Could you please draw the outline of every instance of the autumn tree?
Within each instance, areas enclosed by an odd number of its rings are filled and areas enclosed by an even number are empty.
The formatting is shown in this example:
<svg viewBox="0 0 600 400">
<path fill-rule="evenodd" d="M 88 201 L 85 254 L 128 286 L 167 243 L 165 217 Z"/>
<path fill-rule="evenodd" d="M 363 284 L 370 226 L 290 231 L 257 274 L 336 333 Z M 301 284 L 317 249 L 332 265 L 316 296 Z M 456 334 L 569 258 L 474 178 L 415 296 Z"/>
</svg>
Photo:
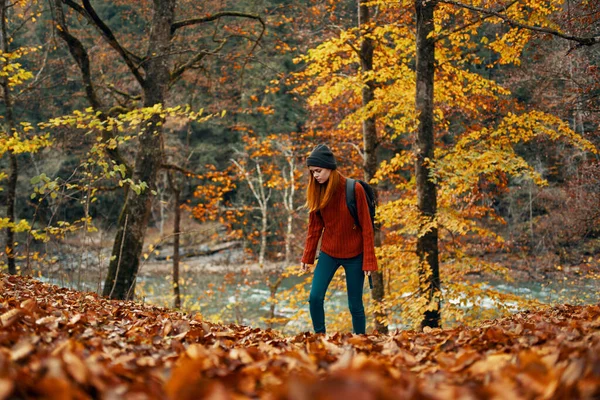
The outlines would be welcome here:
<svg viewBox="0 0 600 400">
<path fill-rule="evenodd" d="M 13 110 L 13 101 L 9 78 L 9 56 L 10 52 L 9 47 L 8 19 L 9 5 L 8 1 L 2 1 L 0 5 L 0 39 L 2 47 L 3 61 L 2 69 L 3 73 L 1 84 L 2 88 L 4 104 L 6 112 L 5 121 L 6 121 L 5 134 L 9 138 L 15 131 L 16 125 Z M 18 164 L 17 157 L 13 149 L 9 147 L 8 152 L 10 160 L 10 168 L 8 190 L 6 208 L 6 215 L 8 219 L 8 224 L 14 224 L 15 220 L 15 210 L 16 190 L 18 175 Z M 8 266 L 8 270 L 10 274 L 16 274 L 15 253 L 15 242 L 13 229 L 9 226 L 6 231 L 6 240 L 5 251 L 7 256 Z"/>
<path fill-rule="evenodd" d="M 298 211 L 301 206 L 298 205 L 297 196 L 300 172 L 298 166 L 298 149 L 290 138 L 272 137 L 271 139 L 282 160 L 281 174 L 280 175 L 282 183 L 282 191 L 281 195 L 286 215 L 286 219 L 284 235 L 284 266 L 289 266 L 292 262 L 293 253 L 292 246 L 297 236 L 294 233 L 294 224 Z"/>
<path fill-rule="evenodd" d="M 262 164 L 259 158 L 252 154 L 240 153 L 240 159 L 232 159 L 232 162 L 236 167 L 240 176 L 241 180 L 247 184 L 257 205 L 257 208 L 260 213 L 260 229 L 258 233 L 260 240 L 258 255 L 259 268 L 263 268 L 265 263 L 265 255 L 267 248 L 267 240 L 270 210 L 270 201 L 273 191 L 273 185 L 270 178 L 271 175 L 268 170 L 268 166 Z M 262 170 L 267 169 L 267 171 Z"/>
<path fill-rule="evenodd" d="M 435 67 L 434 12 L 436 5 L 436 0 L 415 0 L 416 30 L 416 97 L 415 106 L 418 117 L 415 145 L 415 173 L 417 193 L 417 206 L 420 214 L 421 224 L 420 231 L 416 245 L 416 252 L 419 262 L 419 277 L 420 287 L 423 291 L 429 303 L 426 308 L 421 326 L 440 327 L 440 310 L 441 292 L 439 270 L 438 243 L 438 228 L 435 222 L 437 211 L 437 188 L 431 177 L 431 166 L 435 161 L 434 150 L 435 146 L 434 125 L 434 81 Z"/>
<path fill-rule="evenodd" d="M 71 31 L 76 22 L 67 12 L 74 13 L 92 27 L 104 41 L 117 55 L 118 65 L 124 65 L 137 90 L 141 93 L 141 106 L 146 107 L 164 106 L 170 91 L 186 72 L 199 66 L 204 58 L 220 52 L 227 41 L 226 37 L 212 44 L 202 45 L 192 40 L 187 43 L 181 41 L 182 33 L 193 27 L 216 23 L 227 17 L 244 18 L 262 23 L 260 16 L 243 13 L 225 11 L 195 18 L 185 14 L 184 2 L 157 0 L 140 8 L 151 10 L 149 29 L 130 43 L 135 49 L 124 48 L 118 32 L 112 30 L 97 12 L 89 0 L 79 2 L 68 0 L 53 0 L 53 8 L 57 35 L 64 41 L 80 70 L 87 98 L 94 110 L 104 115 L 119 111 L 112 108 L 100 97 L 94 77 L 93 65 L 90 54 L 83 41 Z M 128 162 L 119 154 L 118 148 L 111 149 L 109 154 L 116 163 L 126 166 L 127 174 L 134 182 L 145 182 L 148 188 L 137 193 L 127 189 L 114 242 L 111 259 L 103 291 L 104 295 L 113 298 L 131 298 L 134 294 L 135 279 L 138 271 L 144 238 L 150 214 L 151 201 L 156 189 L 156 177 L 164 161 L 162 130 L 164 116 L 157 112 L 140 133 L 138 138 L 139 144 L 133 164 Z M 106 132 L 104 140 L 109 141 L 115 132 Z M 145 55 L 136 54 L 136 50 L 147 50 Z M 179 19 L 176 12 L 178 7 L 181 14 Z M 254 40 L 260 36 L 260 28 Z"/>
<path fill-rule="evenodd" d="M 374 63 L 378 73 L 367 78 L 358 73 L 362 61 L 356 54 L 360 37 L 356 29 L 348 29 L 311 50 L 304 58 L 307 63 L 299 89 L 308 91 L 310 107 L 332 107 L 343 97 L 346 105 L 355 105 L 369 79 L 373 79 L 377 89 L 375 99 L 369 106 L 355 106 L 345 112 L 338 126 L 349 132 L 367 118 L 376 116 L 382 135 L 396 146 L 395 156 L 383 163 L 375 181 L 394 189 L 396 199 L 380 207 L 380 219 L 391 231 L 379 252 L 381 261 L 396 267 L 389 272 L 387 298 L 390 309 L 418 321 L 421 326 L 439 326 L 442 307 L 450 310 L 446 318 L 460 318 L 460 298 L 466 295 L 468 299 L 482 298 L 481 286 L 462 284 L 465 274 L 478 263 L 483 269 L 506 276 L 506 270 L 495 264 L 475 260 L 468 250 L 471 236 L 479 237 L 492 248 L 501 245 L 502 239 L 484 227 L 487 219 L 498 219 L 489 201 L 511 176 L 521 176 L 542 185 L 544 181 L 516 151 L 518 145 L 545 135 L 552 140 L 561 140 L 587 151 L 596 151 L 591 144 L 574 133 L 557 117 L 524 108 L 511 92 L 482 72 L 503 65 L 518 65 L 522 50 L 531 38 L 531 30 L 504 27 L 500 18 L 474 16 L 464 9 L 456 13 L 455 5 L 427 2 L 379 3 L 379 20 L 370 33 L 378 44 L 374 53 Z M 557 9 L 551 1 L 532 11 L 523 4 L 513 2 L 510 9 L 516 16 L 532 21 L 548 21 L 545 16 Z M 458 145 L 469 137 L 478 139 L 483 148 Z M 404 311 L 401 306 L 408 301 L 402 295 L 412 293 L 411 307 Z M 503 131 L 512 135 L 505 143 L 498 142 Z M 485 59 L 478 47 L 484 47 L 493 59 Z M 440 290 L 442 281 L 446 287 L 443 304 Z M 501 303 L 502 294 L 487 294 Z M 416 24 L 409 18 L 416 12 Z M 490 30 L 500 25 L 500 33 Z M 488 146 L 494 151 L 482 152 Z"/>
<path fill-rule="evenodd" d="M 0 139 L 0 155 L 7 154 L 9 159 L 9 165 L 8 180 L 6 188 L 6 220 L 2 223 L 6 231 L 5 251 L 9 274 L 17 274 L 15 236 L 16 231 L 26 230 L 30 225 L 24 222 L 17 224 L 16 219 L 17 184 L 20 171 L 18 158 L 21 153 L 34 153 L 50 143 L 47 138 L 31 136 L 32 124 L 28 121 L 19 121 L 15 110 L 25 82 L 34 78 L 33 74 L 22 66 L 22 62 L 25 57 L 39 49 L 32 47 L 15 48 L 14 43 L 18 34 L 22 34 L 22 30 L 29 25 L 30 20 L 35 21 L 39 11 L 36 2 L 21 1 L 13 2 L 2 0 L 0 5 L 0 86 L 2 91 L 3 111 L 2 135 Z M 2 172 L 0 177 L 5 177 Z"/>
</svg>

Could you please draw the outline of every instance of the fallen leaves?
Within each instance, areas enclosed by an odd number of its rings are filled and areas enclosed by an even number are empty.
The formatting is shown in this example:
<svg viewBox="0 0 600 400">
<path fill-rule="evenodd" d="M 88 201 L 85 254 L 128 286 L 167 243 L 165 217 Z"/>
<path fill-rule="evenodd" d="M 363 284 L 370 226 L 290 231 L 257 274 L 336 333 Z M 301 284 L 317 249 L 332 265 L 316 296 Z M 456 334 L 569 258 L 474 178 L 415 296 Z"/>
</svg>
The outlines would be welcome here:
<svg viewBox="0 0 600 400">
<path fill-rule="evenodd" d="M 327 336 L 304 333 L 285 338 L 273 331 L 241 326 L 212 324 L 194 316 L 132 302 L 110 301 L 93 294 L 71 291 L 42 283 L 30 278 L 0 275 L 2 290 L 0 298 L 0 399 L 43 397 L 51 399 L 122 398 L 158 399 L 240 399 L 255 398 L 313 400 L 324 398 L 373 399 L 472 399 L 485 398 L 508 399 L 592 399 L 600 397 L 600 306 L 575 307 L 566 305 L 538 312 L 525 312 L 500 320 L 488 321 L 475 328 L 432 329 L 427 333 L 402 331 L 389 335 L 356 335 L 336 333 Z"/>
</svg>

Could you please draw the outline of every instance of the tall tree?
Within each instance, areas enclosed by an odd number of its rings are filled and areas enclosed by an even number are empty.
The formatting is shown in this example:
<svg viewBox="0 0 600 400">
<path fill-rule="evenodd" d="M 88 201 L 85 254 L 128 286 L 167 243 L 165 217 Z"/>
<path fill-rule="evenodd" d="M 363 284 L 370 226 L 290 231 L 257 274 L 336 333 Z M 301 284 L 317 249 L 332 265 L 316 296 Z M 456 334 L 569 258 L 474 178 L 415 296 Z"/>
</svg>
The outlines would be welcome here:
<svg viewBox="0 0 600 400">
<path fill-rule="evenodd" d="M 218 40 L 215 48 L 200 48 L 178 51 L 174 42 L 176 35 L 186 28 L 217 21 L 225 17 L 239 17 L 257 20 L 264 26 L 259 16 L 235 12 L 221 12 L 204 17 L 176 20 L 176 7 L 181 6 L 183 2 L 168 0 L 152 0 L 152 15 L 146 37 L 135 38 L 133 45 L 143 43 L 146 47 L 146 54 L 142 58 L 123 46 L 115 33 L 98 14 L 89 0 L 83 0 L 79 3 L 73 0 L 53 0 L 54 15 L 58 34 L 67 45 L 81 72 L 88 101 L 97 112 L 106 113 L 112 110 L 102 103 L 94 83 L 89 54 L 82 41 L 69 31 L 70 21 L 65 14 L 64 6 L 78 14 L 97 30 L 104 40 L 115 52 L 141 90 L 143 107 L 159 110 L 165 104 L 169 91 L 186 71 L 198 67 L 204 58 L 221 51 L 228 39 Z M 156 186 L 156 177 L 164 162 L 162 134 L 164 116 L 158 110 L 138 135 L 139 144 L 133 165 L 127 168 L 129 178 L 135 183 L 144 182 L 147 186 L 146 190 L 128 191 L 120 216 L 110 262 L 102 294 L 111 298 L 128 299 L 133 297 L 139 262 Z M 111 156 L 118 164 L 127 165 L 113 145 Z M 110 140 L 110 131 L 105 140 Z M 186 58 L 181 58 L 182 53 Z"/>
<path fill-rule="evenodd" d="M 366 109 L 375 98 L 375 81 L 372 76 L 373 72 L 373 65 L 374 41 L 370 33 L 370 9 L 368 0 L 359 0 L 358 9 L 358 22 L 361 35 L 360 58 L 360 63 L 364 81 L 362 91 L 362 106 Z M 378 144 L 376 116 L 371 115 L 362 120 L 364 171 L 364 178 L 368 183 L 374 178 L 379 166 L 377 151 Z M 385 295 L 382 266 L 379 270 L 372 273 L 374 286 L 372 294 L 373 299 L 376 303 L 375 322 L 375 329 L 383 334 L 388 332 L 387 320 L 383 302 Z M 376 223 L 375 236 L 375 247 L 381 246 L 381 233 L 380 225 Z M 374 183 L 373 187 L 377 196 L 377 185 Z"/>
<path fill-rule="evenodd" d="M 25 96 L 36 97 L 39 93 L 39 82 L 47 77 L 43 72 L 46 65 L 46 59 L 36 64 L 34 55 L 39 48 L 28 35 L 36 26 L 36 17 L 40 11 L 41 5 L 35 0 L 20 0 L 16 1 L 0 0 L 0 103 L 2 110 L 0 136 L 0 156 L 8 154 L 8 179 L 5 192 L 5 218 L 0 224 L 0 228 L 6 231 L 4 250 L 7 258 L 8 273 L 13 274 L 17 273 L 15 232 L 30 230 L 29 224 L 23 219 L 17 224 L 18 178 L 27 168 L 27 164 L 21 165 L 19 154 L 27 153 L 30 157 L 40 149 L 50 144 L 46 136 L 36 136 L 31 133 L 33 129 L 31 115 L 27 116 L 30 108 L 30 102 Z M 0 171 L 0 180 L 7 177 Z M 35 76 L 30 70 L 37 70 Z"/>
<path fill-rule="evenodd" d="M 8 270 L 10 274 L 16 274 L 15 253 L 15 234 L 12 226 L 15 222 L 15 210 L 16 192 L 18 176 L 18 162 L 16 154 L 12 149 L 8 149 L 10 164 L 10 170 L 7 187 L 6 216 L 10 225 L 6 229 L 6 239 L 5 250 L 7 257 Z M 4 53 L 2 69 L 5 69 L 10 61 L 6 54 L 10 52 L 9 45 L 10 41 L 8 29 L 8 13 L 12 3 L 8 0 L 0 0 L 0 39 L 3 55 Z M 13 100 L 9 83 L 9 75 L 4 73 L 0 79 L 0 83 L 2 88 L 5 111 L 5 119 L 7 136 L 12 136 L 15 131 L 15 120 L 13 108 Z"/>
<path fill-rule="evenodd" d="M 434 86 L 435 64 L 434 14 L 438 0 L 415 0 L 416 28 L 416 108 L 418 119 L 415 147 L 415 168 L 418 209 L 420 213 L 421 226 L 418 238 L 416 251 L 419 262 L 420 289 L 424 291 L 428 302 L 424 315 L 421 326 L 436 327 L 440 326 L 440 299 L 441 293 L 440 286 L 438 244 L 438 228 L 434 222 L 437 212 L 437 190 L 432 178 L 432 167 L 434 160 L 435 137 L 434 132 Z"/>
</svg>

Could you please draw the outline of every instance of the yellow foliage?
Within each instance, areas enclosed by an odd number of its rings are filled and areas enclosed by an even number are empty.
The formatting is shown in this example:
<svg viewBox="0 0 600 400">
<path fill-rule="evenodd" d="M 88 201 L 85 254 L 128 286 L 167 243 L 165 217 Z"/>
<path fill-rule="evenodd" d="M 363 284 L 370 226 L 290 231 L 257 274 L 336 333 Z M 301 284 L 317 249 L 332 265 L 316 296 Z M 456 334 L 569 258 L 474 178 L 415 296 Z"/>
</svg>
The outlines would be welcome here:
<svg viewBox="0 0 600 400">
<path fill-rule="evenodd" d="M 306 66 L 290 83 L 295 85 L 297 92 L 308 96 L 308 105 L 316 110 L 329 110 L 322 113 L 324 119 L 333 115 L 340 116 L 336 128 L 344 138 L 352 137 L 366 119 L 376 118 L 380 143 L 401 148 L 388 160 L 382 162 L 373 182 L 393 188 L 387 201 L 381 202 L 377 212 L 377 219 L 386 228 L 386 242 L 377 252 L 386 282 L 386 298 L 382 307 L 389 311 L 390 324 L 418 326 L 423 310 L 433 307 L 420 293 L 417 272 L 419 265 L 415 255 L 416 238 L 435 227 L 440 233 L 440 258 L 442 262 L 443 315 L 446 320 L 463 323 L 476 318 L 487 318 L 495 314 L 538 305 L 518 297 L 491 291 L 486 285 L 469 283 L 466 278 L 471 271 L 508 279 L 507 271 L 499 266 L 469 256 L 475 242 L 483 248 L 501 248 L 505 245 L 502 237 L 483 227 L 482 221 L 503 222 L 487 204 L 481 185 L 493 184 L 502 189 L 510 177 L 526 178 L 539 185 L 546 184 L 542 176 L 515 151 L 515 146 L 543 137 L 570 144 L 586 152 L 597 153 L 597 149 L 557 117 L 534 110 L 523 111 L 510 91 L 488 77 L 485 69 L 500 64 L 519 65 L 524 49 L 533 37 L 530 31 L 504 25 L 500 18 L 483 18 L 472 11 L 441 3 L 437 6 L 435 16 L 436 61 L 434 103 L 435 130 L 438 139 L 446 135 L 451 139 L 448 145 L 438 142 L 434 159 L 428 161 L 438 188 L 438 212 L 435 218 L 422 218 L 417 207 L 414 173 L 413 135 L 417 128 L 415 105 L 415 50 L 412 1 L 390 2 L 379 0 L 370 3 L 383 14 L 379 24 L 341 31 L 296 60 Z M 557 29 L 550 16 L 563 5 L 559 0 L 516 0 L 502 10 L 509 17 L 524 24 Z M 376 43 L 372 71 L 362 71 L 357 52 L 366 35 Z M 375 99 L 366 105 L 362 104 L 362 90 L 368 84 L 375 86 Z M 472 6 L 494 9 L 504 4 L 498 1 L 473 0 Z M 489 36 L 489 25 L 497 25 L 496 36 Z M 340 103 L 345 107 L 328 111 Z"/>
</svg>

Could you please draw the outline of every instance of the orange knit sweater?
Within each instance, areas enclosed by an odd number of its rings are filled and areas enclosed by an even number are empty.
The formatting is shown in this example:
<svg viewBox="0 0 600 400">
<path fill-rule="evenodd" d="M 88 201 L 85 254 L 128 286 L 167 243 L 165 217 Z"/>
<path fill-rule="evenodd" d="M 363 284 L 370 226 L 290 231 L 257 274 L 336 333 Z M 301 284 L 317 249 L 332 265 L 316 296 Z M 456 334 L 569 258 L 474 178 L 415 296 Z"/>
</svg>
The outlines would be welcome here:
<svg viewBox="0 0 600 400">
<path fill-rule="evenodd" d="M 370 217 L 364 188 L 357 181 L 355 191 L 358 215 L 361 228 L 356 226 L 353 218 L 348 209 L 346 202 L 346 178 L 342 177 L 339 186 L 329 203 L 319 212 L 310 212 L 309 217 L 309 224 L 304 253 L 302 263 L 313 264 L 315 259 L 319 239 L 322 234 L 321 251 L 334 258 L 352 258 L 363 253 L 363 271 L 377 271 L 377 263 L 374 250 L 374 233 Z"/>
</svg>

